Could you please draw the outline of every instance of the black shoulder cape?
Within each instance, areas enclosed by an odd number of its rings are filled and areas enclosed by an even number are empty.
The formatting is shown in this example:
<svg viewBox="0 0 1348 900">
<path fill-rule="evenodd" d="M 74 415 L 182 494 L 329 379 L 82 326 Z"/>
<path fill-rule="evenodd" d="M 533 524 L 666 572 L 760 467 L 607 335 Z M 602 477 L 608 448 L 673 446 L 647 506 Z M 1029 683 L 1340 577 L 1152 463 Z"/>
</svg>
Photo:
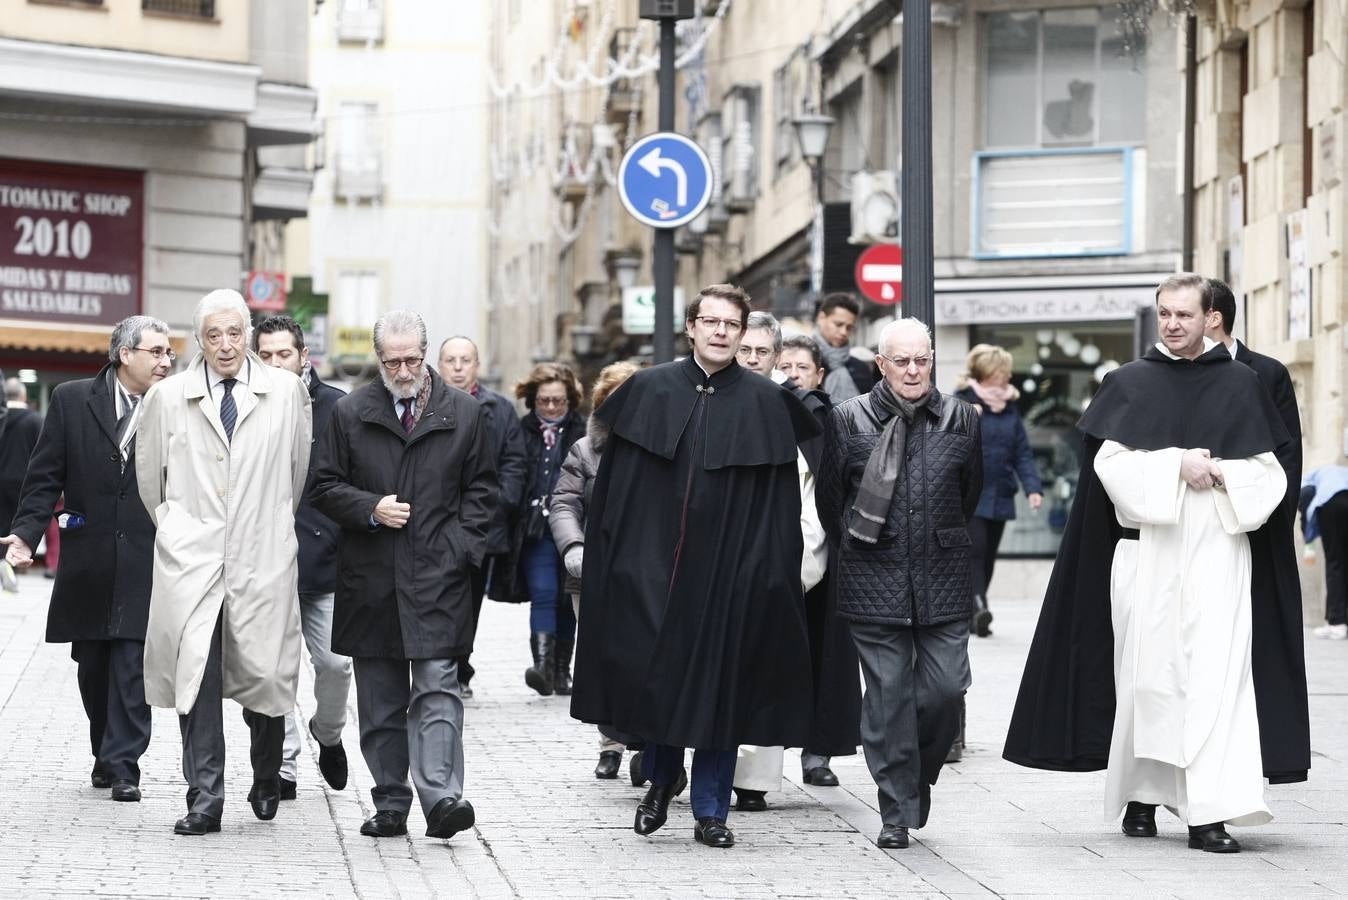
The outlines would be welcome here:
<svg viewBox="0 0 1348 900">
<path fill-rule="evenodd" d="M 1085 433 L 1083 459 L 1075 499 L 1048 585 L 1018 693 L 1003 754 L 1011 762 L 1034 768 L 1064 771 L 1095 771 L 1107 767 L 1115 704 L 1110 589 L 1112 555 L 1121 530 L 1109 497 L 1094 470 L 1094 457 L 1106 439 L 1134 448 L 1203 447 L 1219 458 L 1244 458 L 1277 449 L 1289 437 L 1276 408 L 1252 369 L 1236 364 L 1220 344 L 1194 360 L 1174 360 L 1155 349 L 1108 375 L 1077 426 Z M 1270 736 L 1260 742 L 1267 776 L 1277 781 L 1305 780 L 1288 771 L 1287 758 L 1300 758 L 1299 734 Z M 1285 675 L 1276 668 L 1287 654 L 1261 652 L 1261 644 L 1282 636 L 1254 630 L 1254 683 L 1284 681 Z"/>
</svg>

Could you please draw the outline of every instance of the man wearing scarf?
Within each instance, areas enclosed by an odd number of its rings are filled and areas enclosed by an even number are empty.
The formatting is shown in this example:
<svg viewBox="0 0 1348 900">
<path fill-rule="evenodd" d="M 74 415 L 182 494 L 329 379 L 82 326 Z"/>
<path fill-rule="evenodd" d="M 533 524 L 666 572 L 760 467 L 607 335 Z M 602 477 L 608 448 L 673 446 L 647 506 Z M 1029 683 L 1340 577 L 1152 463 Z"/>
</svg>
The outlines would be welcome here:
<svg viewBox="0 0 1348 900">
<path fill-rule="evenodd" d="M 865 680 L 861 736 L 868 767 L 877 785 L 882 828 L 876 845 L 889 850 L 907 847 L 909 829 L 926 825 L 932 786 L 959 731 L 961 699 L 971 682 L 967 651 L 970 541 L 967 528 L 982 488 L 982 461 L 979 416 L 969 403 L 943 395 L 931 384 L 934 361 L 929 330 L 911 317 L 889 324 L 881 334 L 878 356 L 882 377 L 868 393 L 837 405 L 829 415 L 816 493 L 820 521 L 835 547 L 838 614 L 849 621 Z"/>
<path fill-rule="evenodd" d="M 816 329 L 814 338 L 820 349 L 827 374 L 822 387 L 835 405 L 853 397 L 867 393 L 876 381 L 873 363 L 854 355 L 849 340 L 860 315 L 860 304 L 848 293 L 833 293 L 824 297 L 816 314 Z"/>
</svg>

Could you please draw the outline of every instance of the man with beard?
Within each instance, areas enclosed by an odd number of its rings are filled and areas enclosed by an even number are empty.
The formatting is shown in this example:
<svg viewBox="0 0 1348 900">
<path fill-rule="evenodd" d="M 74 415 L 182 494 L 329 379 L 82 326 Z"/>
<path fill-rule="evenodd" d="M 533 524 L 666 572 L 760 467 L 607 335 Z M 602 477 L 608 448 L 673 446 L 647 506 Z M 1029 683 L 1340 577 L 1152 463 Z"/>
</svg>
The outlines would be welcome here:
<svg viewBox="0 0 1348 900">
<path fill-rule="evenodd" d="M 319 769 L 329 787 L 342 791 L 348 780 L 348 761 L 341 739 L 351 681 L 351 660 L 330 650 L 336 573 L 337 525 L 313 507 L 307 498 L 301 500 L 295 516 L 299 571 L 298 594 L 302 629 L 314 671 L 314 714 L 306 726 L 319 746 Z M 321 435 L 343 391 L 324 383 L 311 367 L 302 329 L 291 316 L 277 315 L 266 318 L 254 328 L 253 347 L 263 364 L 286 370 L 299 377 L 308 390 L 312 405 L 313 435 Z M 281 777 L 281 800 L 296 799 L 297 759 L 302 745 L 296 710 L 287 715 Z M 315 457 L 311 453 L 305 489 L 312 486 Z"/>
<path fill-rule="evenodd" d="M 1286 497 L 1286 475 L 1272 452 L 1289 438 L 1276 409 L 1253 369 L 1235 363 L 1227 349 L 1204 336 L 1213 308 L 1206 278 L 1184 272 L 1162 281 L 1156 295 L 1160 341 L 1141 358 L 1108 374 L 1079 424 L 1087 447 L 1076 498 L 1040 614 L 1003 753 L 1008 760 L 1031 767 L 1072 771 L 1107 769 L 1104 811 L 1107 820 L 1123 814 L 1122 831 L 1130 837 L 1156 836 L 1155 808 L 1162 804 L 1188 825 L 1189 847 L 1224 854 L 1241 849 L 1224 826 L 1261 824 L 1272 819 L 1263 797 L 1262 766 L 1306 752 L 1296 732 L 1262 741 L 1255 686 L 1285 653 L 1252 653 L 1252 645 L 1282 638 L 1252 630 L 1250 532 L 1260 527 Z M 1293 691 L 1281 699 L 1288 706 L 1305 707 L 1306 694 Z"/>
<path fill-rule="evenodd" d="M 152 716 L 144 692 L 144 645 L 150 597 L 154 526 L 138 495 L 134 460 L 137 422 L 145 392 L 168 375 L 174 359 L 167 323 L 147 316 L 132 316 L 116 324 L 110 339 L 109 362 L 95 378 L 60 384 L 52 394 L 50 409 L 31 459 L 11 534 L 0 539 L 8 548 L 5 558 L 17 568 L 27 567 L 62 495 L 66 505 L 62 517 L 69 551 L 59 566 L 49 608 L 46 641 L 70 644 L 78 669 L 78 685 L 88 720 L 94 764 L 91 781 L 95 788 L 110 788 L 113 801 L 132 802 L 141 800 L 139 760 L 149 745 Z"/>
<path fill-rule="evenodd" d="M 145 695 L 152 706 L 177 708 L 182 735 L 188 814 L 174 825 L 176 834 L 197 836 L 219 831 L 224 799 L 223 698 L 235 698 L 243 707 L 250 734 L 253 785 L 248 797 L 256 818 L 270 821 L 278 812 L 285 715 L 293 709 L 300 661 L 300 633 L 294 512 L 303 492 L 311 441 L 310 399 L 302 383 L 290 373 L 268 367 L 249 351 L 250 314 L 241 294 L 220 289 L 203 297 L 193 316 L 194 333 L 202 350 L 186 370 L 153 386 L 143 402 L 135 458 L 138 492 L 156 524 L 153 585 L 145 645 Z"/>
<path fill-rule="evenodd" d="M 380 838 L 406 834 L 413 792 L 407 781 L 409 771 L 427 823 L 426 836 L 445 839 L 474 826 L 475 812 L 464 798 L 463 710 L 456 659 L 470 650 L 472 629 L 471 571 L 482 563 L 497 490 L 489 426 L 480 404 L 467 393 L 448 387 L 426 362 L 426 328 L 421 316 L 405 309 L 381 315 L 372 333 L 382 377 L 341 399 L 319 441 L 311 502 L 341 527 L 332 650 L 354 658 L 361 750 L 375 783 L 371 793 L 376 812 L 362 824 L 361 834 Z"/>
<path fill-rule="evenodd" d="M 474 567 L 471 574 L 473 609 L 471 632 L 468 636 L 470 647 L 475 637 L 484 597 L 498 587 L 508 594 L 510 587 L 497 582 L 510 576 L 511 528 L 523 500 L 527 479 L 527 458 L 523 432 L 513 403 L 504 396 L 481 385 L 479 381 L 480 355 L 474 342 L 462 335 L 445 339 L 439 350 L 438 371 L 446 383 L 473 396 L 480 404 L 486 417 L 491 437 L 491 448 L 500 487 L 494 514 L 488 533 L 486 556 L 482 564 Z M 470 683 L 475 672 L 470 662 L 470 653 L 466 652 L 457 659 L 462 699 L 469 699 L 474 695 Z"/>
<path fill-rule="evenodd" d="M 832 293 L 823 298 L 815 318 L 816 329 L 814 337 L 820 349 L 826 371 L 823 388 L 834 404 L 868 392 L 876 382 L 874 364 L 854 354 L 850 341 L 861 311 L 860 304 L 848 293 Z"/>
<path fill-rule="evenodd" d="M 733 847 L 734 835 L 726 826 L 738 745 L 802 745 L 808 736 L 808 648 L 797 560 L 803 555 L 796 442 L 815 433 L 814 421 L 790 393 L 738 366 L 735 356 L 750 315 L 749 297 L 738 287 L 722 284 L 704 288 L 686 310 L 686 332 L 693 349 L 688 359 L 637 372 L 594 413 L 613 429 L 595 483 L 586 531 L 583 577 L 585 604 L 572 705 L 573 717 L 644 737 L 643 774 L 652 784 L 636 813 L 633 830 L 647 836 L 666 824 L 669 802 L 679 792 L 685 747 L 694 747 L 691 792 L 696 840 L 711 847 Z"/>
</svg>

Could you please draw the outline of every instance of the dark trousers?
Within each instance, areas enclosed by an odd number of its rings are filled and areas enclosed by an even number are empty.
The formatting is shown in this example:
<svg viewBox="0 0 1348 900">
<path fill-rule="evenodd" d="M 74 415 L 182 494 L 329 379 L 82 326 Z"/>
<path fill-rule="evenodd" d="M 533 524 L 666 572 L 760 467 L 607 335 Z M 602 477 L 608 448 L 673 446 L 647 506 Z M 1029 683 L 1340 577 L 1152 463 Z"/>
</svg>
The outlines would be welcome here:
<svg viewBox="0 0 1348 900">
<path fill-rule="evenodd" d="M 490 574 L 500 558 L 493 556 L 487 556 L 481 566 L 473 568 L 470 573 L 470 588 L 473 596 L 471 621 L 469 632 L 470 641 L 475 640 L 476 633 L 484 597 L 488 589 Z M 461 686 L 468 686 L 475 672 L 470 662 L 471 651 L 456 658 L 457 676 Z"/>
<path fill-rule="evenodd" d="M 221 623 L 217 618 L 197 699 L 189 714 L 179 716 L 183 745 L 183 773 L 186 780 L 189 812 L 203 813 L 219 820 L 223 813 L 225 754 L 221 649 Z M 242 715 L 250 730 L 250 755 L 255 782 L 278 780 L 283 756 L 285 716 L 265 716 L 245 708 Z"/>
<path fill-rule="evenodd" d="M 854 622 L 850 623 L 865 683 L 862 705 L 861 735 L 866 762 L 878 789 L 879 808 L 884 825 L 922 827 L 920 796 L 924 787 L 934 784 L 960 728 L 961 699 L 971 682 L 968 653 L 969 620 L 962 619 L 952 622 L 915 628 Z"/>
<path fill-rule="evenodd" d="M 712 817 L 725 821 L 729 813 L 736 763 L 736 750 L 695 749 L 693 757 L 693 764 L 690 782 L 690 797 L 694 818 Z M 677 780 L 683 767 L 685 748 L 648 743 L 643 753 L 642 774 L 654 785 L 669 785 Z"/>
<path fill-rule="evenodd" d="M 71 656 L 77 663 L 77 676 L 82 701 L 88 718 L 91 750 L 95 760 L 94 770 L 104 772 L 111 780 L 125 780 L 139 785 L 140 773 L 138 761 L 148 747 L 151 734 L 151 708 L 145 703 L 143 677 L 144 643 L 136 640 L 113 639 L 72 642 Z"/>
<path fill-rule="evenodd" d="M 969 521 L 968 528 L 971 544 L 970 552 L 971 582 L 972 593 L 977 596 L 987 597 L 987 590 L 993 574 L 999 546 L 1006 526 L 1006 520 L 987 519 L 975 516 Z"/>
<path fill-rule="evenodd" d="M 1326 594 L 1326 619 L 1328 624 L 1335 625 L 1348 623 L 1348 492 L 1339 492 L 1318 509 L 1316 516 L 1320 528 L 1325 566 Z"/>
</svg>

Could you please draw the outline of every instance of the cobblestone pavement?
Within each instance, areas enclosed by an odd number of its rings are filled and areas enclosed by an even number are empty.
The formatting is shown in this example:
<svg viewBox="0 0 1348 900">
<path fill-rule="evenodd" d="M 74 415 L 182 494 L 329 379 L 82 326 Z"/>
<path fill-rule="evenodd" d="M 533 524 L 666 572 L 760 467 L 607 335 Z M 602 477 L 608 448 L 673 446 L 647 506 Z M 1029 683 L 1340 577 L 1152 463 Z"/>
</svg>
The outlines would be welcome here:
<svg viewBox="0 0 1348 900">
<path fill-rule="evenodd" d="M 630 821 L 640 793 L 624 780 L 600 782 L 591 776 L 596 750 L 593 730 L 569 720 L 565 699 L 532 696 L 520 677 L 527 663 L 527 610 L 489 603 L 475 660 L 481 672 L 466 720 L 467 795 L 478 811 L 478 827 L 447 842 L 428 839 L 415 806 L 408 839 L 374 840 L 357 834 L 370 809 L 368 773 L 360 759 L 354 725 L 354 694 L 346 740 L 353 776 L 346 791 L 332 792 L 322 784 L 312 743 L 301 757 L 299 797 L 268 824 L 254 819 L 244 798 L 249 782 L 246 735 L 236 704 L 228 703 L 227 805 L 221 835 L 175 838 L 170 827 L 183 810 L 177 727 L 171 711 L 156 710 L 152 745 L 143 763 L 143 803 L 117 804 L 88 784 L 87 733 L 67 646 L 42 643 L 49 580 L 23 576 L 19 595 L 0 598 L 0 896 L 96 895 L 176 898 L 292 895 L 344 897 L 735 897 L 1028 896 L 1315 897 L 1348 892 L 1348 643 L 1307 639 L 1315 756 L 1311 782 L 1268 790 L 1274 823 L 1236 832 L 1247 852 L 1223 857 L 1188 850 L 1180 823 L 1162 814 L 1159 839 L 1127 839 L 1101 817 L 1103 776 L 1031 772 L 1000 760 L 1000 747 L 1035 618 L 1045 564 L 1003 563 L 992 596 L 1023 598 L 995 603 L 994 637 L 973 642 L 974 685 L 968 698 L 968 752 L 963 762 L 947 768 L 935 790 L 932 819 L 908 851 L 879 851 L 871 842 L 879 826 L 874 791 L 860 756 L 836 761 L 842 788 L 802 787 L 797 756 L 788 752 L 785 782 L 765 813 L 730 815 L 738 847 L 720 852 L 694 844 L 686 793 L 674 806 L 669 825 L 649 839 L 632 834 Z M 301 706 L 313 704 L 307 681 L 301 685 Z"/>
</svg>

